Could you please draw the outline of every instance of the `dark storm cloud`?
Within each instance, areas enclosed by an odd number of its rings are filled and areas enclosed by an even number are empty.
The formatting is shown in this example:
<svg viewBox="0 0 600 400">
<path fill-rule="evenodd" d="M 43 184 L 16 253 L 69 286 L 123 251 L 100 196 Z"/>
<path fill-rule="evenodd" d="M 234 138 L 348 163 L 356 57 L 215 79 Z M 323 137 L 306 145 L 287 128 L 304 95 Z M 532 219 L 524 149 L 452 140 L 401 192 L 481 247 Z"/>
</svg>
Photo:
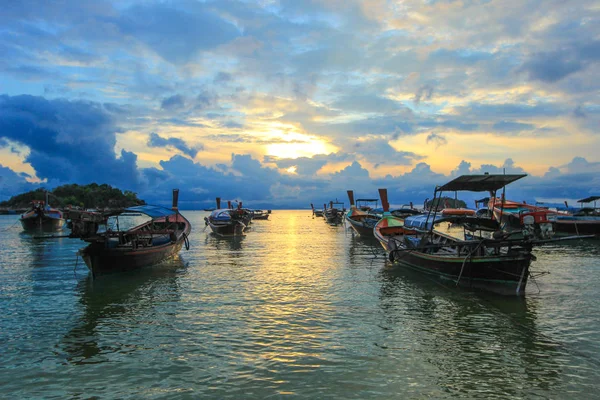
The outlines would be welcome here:
<svg viewBox="0 0 600 400">
<path fill-rule="evenodd" d="M 52 100 L 26 95 L 12 97 L 4 95 L 0 97 L 0 136 L 30 148 L 30 152 L 24 161 L 31 164 L 39 178 L 55 180 L 72 183 L 84 183 L 88 182 L 109 183 L 119 182 L 122 187 L 130 188 L 137 184 L 137 156 L 133 153 L 123 150 L 118 158 L 115 153 L 116 135 L 119 130 L 112 115 L 101 104 L 81 101 Z"/>
<path fill-rule="evenodd" d="M 187 155 L 193 159 L 197 155 L 198 151 L 203 150 L 203 145 L 189 146 L 184 140 L 180 138 L 172 137 L 164 138 L 159 135 L 155 133 L 151 133 L 148 140 L 147 145 L 150 147 L 171 147 L 177 149 L 183 153 L 183 154 Z"/>
</svg>

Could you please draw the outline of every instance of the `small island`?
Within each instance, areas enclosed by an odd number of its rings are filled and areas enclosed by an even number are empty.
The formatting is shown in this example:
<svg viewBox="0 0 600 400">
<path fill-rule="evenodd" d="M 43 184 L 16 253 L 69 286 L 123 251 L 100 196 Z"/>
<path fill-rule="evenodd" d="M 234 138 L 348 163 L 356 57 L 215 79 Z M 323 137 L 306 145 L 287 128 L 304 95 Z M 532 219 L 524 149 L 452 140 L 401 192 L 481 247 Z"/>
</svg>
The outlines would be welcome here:
<svg viewBox="0 0 600 400">
<path fill-rule="evenodd" d="M 73 208 L 105 210 L 108 209 L 117 209 L 146 204 L 145 201 L 138 198 L 136 193 L 128 190 L 122 191 L 107 184 L 101 184 L 94 183 L 86 185 L 71 184 L 59 186 L 50 191 L 41 188 L 14 196 L 8 200 L 0 203 L 0 213 L 18 213 L 23 211 L 29 209 L 33 201 L 46 201 L 46 192 L 48 192 L 49 203 L 54 207 L 63 209 L 71 207 Z"/>
</svg>

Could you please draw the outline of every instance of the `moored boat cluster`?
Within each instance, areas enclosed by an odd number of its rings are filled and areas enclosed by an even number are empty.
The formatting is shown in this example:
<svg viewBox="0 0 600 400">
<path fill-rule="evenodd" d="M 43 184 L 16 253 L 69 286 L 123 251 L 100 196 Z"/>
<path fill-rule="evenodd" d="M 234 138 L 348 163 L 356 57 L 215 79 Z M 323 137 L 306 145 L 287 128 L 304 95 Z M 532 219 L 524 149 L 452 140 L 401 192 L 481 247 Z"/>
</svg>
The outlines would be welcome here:
<svg viewBox="0 0 600 400">
<path fill-rule="evenodd" d="M 321 217 L 331 225 L 348 224 L 359 236 L 375 238 L 385 251 L 390 261 L 455 283 L 456 285 L 522 294 L 531 275 L 530 266 L 535 257 L 532 253 L 534 247 L 555 241 L 596 237 L 600 237 L 600 212 L 595 203 L 600 196 L 593 196 L 579 201 L 583 206 L 576 210 L 557 210 L 505 199 L 505 187 L 526 175 L 495 175 L 485 174 L 460 176 L 434 190 L 433 200 L 426 199 L 423 208 L 415 208 L 412 203 L 391 209 L 386 189 L 379 189 L 379 198 L 360 198 L 355 200 L 353 191 L 348 189 L 349 209 L 338 198 L 323 204 L 323 209 L 317 209 L 311 204 L 313 217 Z M 71 230 L 68 237 L 81 239 L 88 244 L 78 252 L 94 276 L 105 273 L 131 270 L 154 264 L 175 255 L 184 247 L 189 248 L 190 223 L 178 210 L 179 189 L 173 189 L 172 208 L 144 205 L 109 211 L 68 209 L 63 212 L 48 205 L 48 200 L 34 202 L 31 209 L 21 216 L 20 221 L 25 230 L 36 232 L 59 232 L 67 221 Z M 221 207 L 221 198 L 216 198 L 216 207 L 203 219 L 214 235 L 222 236 L 244 236 L 253 220 L 267 220 L 272 212 L 244 208 L 241 202 L 227 200 L 227 207 Z M 476 209 L 469 209 L 456 203 L 450 204 L 442 193 L 459 191 L 488 192 L 490 196 L 476 201 Z M 140 215 L 148 217 L 144 222 L 133 224 L 124 223 L 125 218 Z M 441 229 L 442 225 L 453 229 Z"/>
<path fill-rule="evenodd" d="M 463 175 L 444 185 L 435 188 L 432 206 L 417 210 L 412 204 L 391 210 L 385 189 L 379 190 L 382 207 L 377 207 L 378 199 L 358 199 L 355 204 L 353 191 L 347 191 L 351 207 L 345 215 L 345 220 L 355 232 L 362 236 L 375 237 L 386 252 L 390 261 L 453 282 L 458 286 L 487 289 L 504 293 L 524 293 L 530 274 L 530 264 L 535 259 L 531 249 L 549 242 L 600 236 L 600 212 L 594 207 L 588 207 L 575 213 L 560 212 L 556 210 L 506 200 L 503 194 L 497 198 L 497 192 L 508 184 L 524 177 L 525 175 L 485 175 Z M 483 202 L 488 205 L 477 210 L 439 205 L 442 193 L 460 191 L 489 192 L 490 196 L 475 203 Z M 324 205 L 323 212 L 312 207 L 314 216 L 325 215 L 334 207 Z M 600 196 L 579 200 L 583 203 L 600 199 Z M 441 226 L 453 226 L 452 234 L 447 230 L 441 230 Z M 368 206 L 366 202 L 375 202 L 375 207 Z"/>
</svg>

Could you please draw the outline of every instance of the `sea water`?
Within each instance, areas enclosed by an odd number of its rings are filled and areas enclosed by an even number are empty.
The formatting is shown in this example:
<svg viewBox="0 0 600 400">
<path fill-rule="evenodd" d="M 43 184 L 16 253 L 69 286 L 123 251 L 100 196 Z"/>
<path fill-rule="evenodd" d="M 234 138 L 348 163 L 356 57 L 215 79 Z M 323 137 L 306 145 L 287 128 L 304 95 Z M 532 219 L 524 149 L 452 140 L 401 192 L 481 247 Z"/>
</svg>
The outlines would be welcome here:
<svg viewBox="0 0 600 400">
<path fill-rule="evenodd" d="M 600 398 L 600 241 L 561 242 L 537 249 L 525 297 L 495 295 L 462 289 L 388 263 L 377 241 L 357 236 L 345 225 L 331 226 L 307 211 L 273 211 L 268 221 L 254 221 L 244 237 L 224 239 L 214 236 L 202 221 L 207 212 L 182 211 L 193 225 L 189 251 L 182 250 L 178 258 L 140 271 L 92 278 L 76 251 L 86 244 L 74 238 L 39 239 L 22 232 L 16 216 L 0 216 L 0 398 L 88 399 L 141 398 L 147 399 L 302 398 L 318 399 L 459 398 Z"/>
</svg>

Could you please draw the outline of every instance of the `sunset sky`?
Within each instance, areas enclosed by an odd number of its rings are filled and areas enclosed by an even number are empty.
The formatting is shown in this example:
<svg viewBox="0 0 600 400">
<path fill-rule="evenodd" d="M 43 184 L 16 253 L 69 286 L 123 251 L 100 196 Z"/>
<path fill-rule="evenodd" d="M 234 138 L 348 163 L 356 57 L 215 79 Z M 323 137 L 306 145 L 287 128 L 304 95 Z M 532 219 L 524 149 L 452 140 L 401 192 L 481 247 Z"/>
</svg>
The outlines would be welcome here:
<svg viewBox="0 0 600 400">
<path fill-rule="evenodd" d="M 337 198 L 347 202 L 346 189 L 353 189 L 358 197 L 376 197 L 379 186 L 388 188 L 391 204 L 422 203 L 438 185 L 464 173 L 528 173 L 527 177 L 507 188 L 507 197 L 516 200 L 562 202 L 600 194 L 600 3 L 596 0 L 403 0 L 271 0 L 167 1 L 4 0 L 0 20 L 0 201 L 39 186 L 50 188 L 67 183 L 105 183 L 135 192 L 151 204 L 169 203 L 171 188 L 180 188 L 181 208 L 213 207 L 215 197 L 241 200 L 252 208 L 307 207 Z"/>
</svg>

